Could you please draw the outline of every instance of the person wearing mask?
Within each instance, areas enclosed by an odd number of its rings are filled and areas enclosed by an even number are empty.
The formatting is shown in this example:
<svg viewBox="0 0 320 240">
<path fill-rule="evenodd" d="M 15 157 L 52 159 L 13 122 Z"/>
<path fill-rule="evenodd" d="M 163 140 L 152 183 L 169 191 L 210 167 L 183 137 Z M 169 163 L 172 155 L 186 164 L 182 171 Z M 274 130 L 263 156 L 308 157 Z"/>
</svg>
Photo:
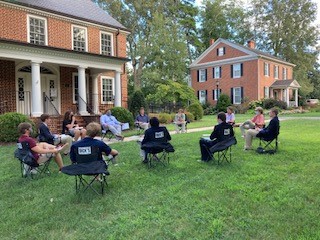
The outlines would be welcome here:
<svg viewBox="0 0 320 240">
<path fill-rule="evenodd" d="M 263 109 L 261 107 L 257 107 L 256 109 L 255 107 L 255 115 L 251 120 L 247 120 L 247 121 L 240 125 L 240 129 L 241 131 L 242 137 L 245 137 L 245 130 L 248 129 L 254 129 L 257 131 L 261 130 L 264 127 L 265 121 L 263 113 Z"/>
<path fill-rule="evenodd" d="M 145 114 L 145 111 L 143 107 L 141 107 L 139 113 L 136 117 L 135 123 L 141 128 L 145 130 L 144 131 L 149 128 L 149 119 L 148 115 Z"/>
<path fill-rule="evenodd" d="M 78 127 L 80 126 L 78 125 L 74 115 L 72 111 L 69 111 L 65 112 L 62 129 L 62 134 L 69 134 L 72 138 L 73 136 L 75 141 L 76 141 L 80 138 L 78 137 L 84 138 L 86 134 L 86 129 L 82 127 Z"/>
<path fill-rule="evenodd" d="M 111 110 L 107 110 L 100 118 L 100 123 L 103 129 L 106 130 L 110 130 L 118 139 L 123 140 L 124 138 L 121 133 L 122 133 L 122 123 L 120 122 L 112 115 Z"/>
</svg>

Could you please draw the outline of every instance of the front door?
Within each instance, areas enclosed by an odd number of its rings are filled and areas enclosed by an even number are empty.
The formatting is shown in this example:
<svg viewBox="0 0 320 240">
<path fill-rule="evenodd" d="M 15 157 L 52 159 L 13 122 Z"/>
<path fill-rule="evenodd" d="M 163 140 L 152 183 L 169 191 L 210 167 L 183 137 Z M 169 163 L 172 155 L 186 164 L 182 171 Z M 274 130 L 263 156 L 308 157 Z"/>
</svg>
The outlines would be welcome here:
<svg viewBox="0 0 320 240">
<path fill-rule="evenodd" d="M 41 76 L 41 88 L 43 105 L 43 109 L 44 113 L 46 113 L 50 115 L 59 115 L 59 104 L 58 97 L 59 92 L 58 88 L 57 79 L 55 75 L 43 74 Z"/>
</svg>

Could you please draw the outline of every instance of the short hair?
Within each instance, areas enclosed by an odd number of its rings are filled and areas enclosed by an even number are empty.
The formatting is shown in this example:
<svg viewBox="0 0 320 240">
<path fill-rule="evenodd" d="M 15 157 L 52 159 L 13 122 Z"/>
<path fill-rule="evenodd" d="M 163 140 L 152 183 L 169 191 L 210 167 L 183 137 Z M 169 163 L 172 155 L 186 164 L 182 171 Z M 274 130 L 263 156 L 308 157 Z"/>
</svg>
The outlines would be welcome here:
<svg viewBox="0 0 320 240">
<path fill-rule="evenodd" d="M 22 122 L 24 123 L 20 123 L 18 126 L 18 132 L 21 134 L 25 134 L 26 130 L 28 130 L 33 127 L 32 126 L 31 124 L 27 122 Z"/>
<path fill-rule="evenodd" d="M 219 112 L 217 116 L 217 118 L 224 122 L 226 122 L 226 114 L 223 112 Z"/>
<path fill-rule="evenodd" d="M 227 109 L 229 109 L 233 114 L 234 110 L 232 106 L 228 106 Z"/>
<path fill-rule="evenodd" d="M 184 110 L 183 109 L 179 109 L 178 112 L 182 112 L 183 114 Z"/>
<path fill-rule="evenodd" d="M 151 127 L 158 127 L 160 123 L 159 122 L 158 118 L 157 117 L 153 117 L 150 119 L 150 123 Z"/>
<path fill-rule="evenodd" d="M 50 115 L 48 114 L 42 114 L 40 117 L 41 121 L 44 122 L 45 122 L 45 120 L 50 118 Z"/>
<path fill-rule="evenodd" d="M 256 106 L 255 111 L 259 111 L 262 115 L 263 113 L 263 108 L 261 107 L 257 107 Z"/>
<path fill-rule="evenodd" d="M 270 111 L 271 111 L 277 116 L 279 112 L 277 108 L 271 108 Z"/>
<path fill-rule="evenodd" d="M 93 138 L 98 135 L 101 131 L 101 125 L 95 122 L 93 122 L 89 123 L 86 127 L 86 131 L 87 129 L 86 135 Z"/>
<path fill-rule="evenodd" d="M 144 110 L 144 107 L 140 107 L 140 110 Z"/>
</svg>

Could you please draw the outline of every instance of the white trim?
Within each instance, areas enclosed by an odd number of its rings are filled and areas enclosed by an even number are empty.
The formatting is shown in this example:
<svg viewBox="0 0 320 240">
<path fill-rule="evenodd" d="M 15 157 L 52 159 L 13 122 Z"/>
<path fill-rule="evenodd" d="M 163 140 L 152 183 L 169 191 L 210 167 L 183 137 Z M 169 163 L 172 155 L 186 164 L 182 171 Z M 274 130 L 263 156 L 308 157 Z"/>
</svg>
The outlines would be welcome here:
<svg viewBox="0 0 320 240">
<path fill-rule="evenodd" d="M 100 90 L 101 98 L 101 104 L 114 104 L 114 100 L 112 101 L 103 101 L 103 79 L 108 79 L 112 80 L 112 95 L 115 96 L 115 78 L 107 76 L 101 76 L 100 79 L 101 80 L 100 83 L 100 88 L 101 92 Z"/>
<path fill-rule="evenodd" d="M 279 65 L 274 65 L 274 72 L 273 70 L 274 77 L 275 79 L 279 79 Z M 277 77 L 275 74 L 275 69 L 277 69 Z"/>
<path fill-rule="evenodd" d="M 214 79 L 220 79 L 221 77 L 221 70 L 220 72 L 221 68 L 220 66 L 217 66 L 213 68 L 214 70 Z M 217 77 L 216 72 L 217 74 L 216 69 L 219 69 L 218 73 L 219 71 L 219 75 Z"/>
<path fill-rule="evenodd" d="M 199 99 L 198 99 L 200 103 L 200 104 L 204 104 L 208 101 L 206 93 L 206 90 L 199 90 Z M 204 98 L 204 102 L 201 101 L 202 97 L 201 99 L 201 93 L 204 92 L 205 97 Z"/>
<path fill-rule="evenodd" d="M 73 100 L 75 99 L 74 88 L 75 90 L 75 80 L 74 82 L 75 76 L 78 76 L 78 72 L 72 72 L 72 100 L 73 104 L 77 104 L 77 101 Z M 85 76 L 86 80 L 86 94 L 90 93 L 89 92 L 89 76 L 86 72 Z M 79 88 L 79 82 L 78 83 L 78 90 Z M 79 90 L 78 93 L 79 95 Z M 79 81 L 79 77 L 78 80 Z M 88 102 L 88 99 L 87 100 Z"/>
<path fill-rule="evenodd" d="M 70 50 L 77 51 L 79 50 L 74 50 L 74 28 L 77 28 L 85 30 L 85 50 L 83 51 L 78 51 L 81 52 L 88 52 L 88 34 L 87 27 L 85 27 L 77 25 L 72 24 L 71 27 L 71 35 L 72 45 L 72 49 Z"/>
<path fill-rule="evenodd" d="M 207 81 L 206 76 L 207 78 L 206 73 L 206 69 L 199 69 L 199 82 L 206 82 Z M 204 74 L 204 80 L 201 78 L 202 74 L 203 72 Z"/>
<path fill-rule="evenodd" d="M 30 43 L 30 18 L 34 18 L 42 20 L 44 20 L 45 25 L 44 29 L 45 33 L 44 31 L 45 37 L 45 46 L 48 46 L 48 29 L 47 18 L 41 17 L 35 15 L 27 14 L 27 42 Z M 36 45 L 42 46 L 43 45 L 35 44 Z"/>
<path fill-rule="evenodd" d="M 232 65 L 233 74 L 232 78 L 238 79 L 236 78 L 241 78 L 241 63 L 237 63 Z M 239 66 L 239 75 L 236 76 L 235 73 L 236 73 L 235 69 L 235 65 Z"/>
<path fill-rule="evenodd" d="M 241 87 L 234 87 L 233 90 L 233 104 L 241 104 L 241 99 L 242 101 L 241 96 Z M 235 99 L 236 95 L 235 97 L 235 89 L 240 89 L 240 102 L 236 102 Z"/>
<path fill-rule="evenodd" d="M 102 50 L 101 41 L 102 40 L 101 37 L 102 34 L 110 35 L 111 37 L 111 55 L 109 56 L 114 56 L 114 44 L 113 46 L 114 42 L 113 40 L 114 34 L 110 33 L 111 32 L 100 31 L 100 37 L 99 35 L 100 39 L 99 45 L 100 49 L 100 54 L 102 54 Z"/>
</svg>

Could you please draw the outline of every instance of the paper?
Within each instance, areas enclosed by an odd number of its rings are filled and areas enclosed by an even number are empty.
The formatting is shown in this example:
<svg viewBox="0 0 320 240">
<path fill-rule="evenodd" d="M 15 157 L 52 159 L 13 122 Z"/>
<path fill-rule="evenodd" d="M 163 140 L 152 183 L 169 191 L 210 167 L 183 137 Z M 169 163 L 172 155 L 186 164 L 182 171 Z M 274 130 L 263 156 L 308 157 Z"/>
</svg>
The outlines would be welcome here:
<svg viewBox="0 0 320 240">
<path fill-rule="evenodd" d="M 129 123 L 123 123 L 122 128 L 122 130 L 126 130 L 129 129 Z"/>
</svg>

